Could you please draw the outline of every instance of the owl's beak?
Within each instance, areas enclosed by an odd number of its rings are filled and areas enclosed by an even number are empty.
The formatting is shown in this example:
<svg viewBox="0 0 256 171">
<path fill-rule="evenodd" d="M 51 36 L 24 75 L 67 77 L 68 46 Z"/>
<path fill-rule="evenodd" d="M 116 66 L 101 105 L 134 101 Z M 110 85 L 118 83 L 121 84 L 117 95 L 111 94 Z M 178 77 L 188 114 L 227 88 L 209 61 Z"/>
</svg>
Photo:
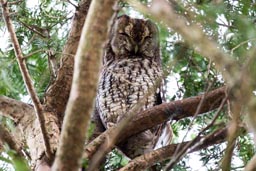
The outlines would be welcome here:
<svg viewBox="0 0 256 171">
<path fill-rule="evenodd" d="M 139 49 L 138 45 L 136 44 L 135 43 L 134 52 L 136 55 Z"/>
</svg>

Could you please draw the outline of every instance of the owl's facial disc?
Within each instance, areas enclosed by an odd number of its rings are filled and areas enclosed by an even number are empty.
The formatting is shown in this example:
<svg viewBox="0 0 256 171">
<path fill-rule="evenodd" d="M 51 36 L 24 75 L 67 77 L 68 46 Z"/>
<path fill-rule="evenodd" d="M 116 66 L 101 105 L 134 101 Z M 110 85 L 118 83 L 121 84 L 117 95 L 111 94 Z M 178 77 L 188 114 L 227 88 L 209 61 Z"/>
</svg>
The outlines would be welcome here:
<svg viewBox="0 0 256 171">
<path fill-rule="evenodd" d="M 114 53 L 119 56 L 120 55 L 129 55 L 133 57 L 154 57 L 156 49 L 159 48 L 157 27 L 151 22 L 147 20 L 139 19 L 133 19 L 127 16 L 122 16 L 120 17 L 119 17 L 115 24 L 114 29 L 114 34 L 111 41 L 111 46 Z"/>
</svg>

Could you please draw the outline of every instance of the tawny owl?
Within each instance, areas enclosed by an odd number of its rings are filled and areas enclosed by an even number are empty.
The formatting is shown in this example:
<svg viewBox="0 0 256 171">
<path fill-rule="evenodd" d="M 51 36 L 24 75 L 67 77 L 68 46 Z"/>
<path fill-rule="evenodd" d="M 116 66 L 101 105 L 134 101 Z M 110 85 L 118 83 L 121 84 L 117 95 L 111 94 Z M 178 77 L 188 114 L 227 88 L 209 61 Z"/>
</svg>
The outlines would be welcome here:
<svg viewBox="0 0 256 171">
<path fill-rule="evenodd" d="M 119 17 L 118 17 L 111 31 L 111 37 L 106 49 L 104 57 L 103 67 L 99 83 L 98 92 L 96 100 L 96 108 L 103 124 L 106 128 L 116 123 L 135 105 L 143 98 L 144 98 L 145 105 L 141 106 L 141 110 L 147 109 L 162 102 L 159 90 L 159 88 L 155 89 L 156 93 L 148 93 L 149 89 L 152 91 L 153 87 L 159 87 L 159 81 L 157 82 L 162 76 L 159 41 L 159 33 L 156 25 L 149 20 L 137 19 L 130 18 L 129 16 L 124 15 Z M 172 134 L 169 124 L 165 123 L 156 127 L 138 134 L 131 137 L 123 144 L 119 147 L 128 157 L 133 158 L 144 153 L 160 147 L 169 144 L 171 140 Z"/>
</svg>

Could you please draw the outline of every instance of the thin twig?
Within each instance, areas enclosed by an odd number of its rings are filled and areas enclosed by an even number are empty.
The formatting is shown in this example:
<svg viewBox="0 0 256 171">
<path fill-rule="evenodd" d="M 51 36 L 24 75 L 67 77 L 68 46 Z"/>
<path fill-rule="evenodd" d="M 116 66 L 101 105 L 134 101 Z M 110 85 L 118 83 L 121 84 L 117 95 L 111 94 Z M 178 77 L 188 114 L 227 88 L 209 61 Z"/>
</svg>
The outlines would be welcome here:
<svg viewBox="0 0 256 171">
<path fill-rule="evenodd" d="M 179 153 L 177 155 L 173 155 L 175 156 L 175 158 L 171 160 L 169 164 L 166 166 L 165 170 L 169 170 L 177 163 L 179 159 L 188 153 L 189 148 L 194 149 L 192 148 L 196 148 L 197 144 L 198 141 L 199 143 L 198 139 L 200 139 L 201 135 L 212 126 L 215 122 L 219 115 L 221 110 L 226 102 L 227 98 L 227 95 L 222 101 L 222 102 L 219 107 L 215 115 L 215 116 L 210 124 L 209 124 L 201 131 L 199 133 L 196 138 L 191 141 L 191 142 L 184 146 L 181 150 L 180 149 L 176 149 L 179 150 Z M 203 98 L 204 100 L 204 97 Z M 193 146 L 195 147 L 192 147 Z"/>
<path fill-rule="evenodd" d="M 222 23 L 216 22 L 216 24 L 224 27 L 230 28 L 234 28 L 234 26 Z"/>
<path fill-rule="evenodd" d="M 39 49 L 35 51 L 30 53 L 25 56 L 23 56 L 23 59 L 26 59 L 35 54 L 41 52 L 45 52 L 47 50 L 43 49 Z"/>
<path fill-rule="evenodd" d="M 76 8 L 78 8 L 78 5 L 75 4 L 69 0 L 66 0 L 66 2 L 67 2 Z"/>
<path fill-rule="evenodd" d="M 9 15 L 9 11 L 6 0 L 0 0 L 2 6 L 3 12 L 3 16 L 8 30 L 11 38 L 15 53 L 19 66 L 22 76 L 26 86 L 28 92 L 32 100 L 37 117 L 39 121 L 40 127 L 43 137 L 44 144 L 45 148 L 46 156 L 50 159 L 52 158 L 52 154 L 50 146 L 49 137 L 48 139 L 45 123 L 45 119 L 43 113 L 43 108 L 37 95 L 34 87 L 32 82 L 26 65 L 23 59 L 23 57 L 21 49 L 13 26 Z"/>
<path fill-rule="evenodd" d="M 231 53 L 232 55 L 234 51 L 243 45 L 250 42 L 251 41 L 256 41 L 256 38 L 252 38 L 247 40 L 246 40 L 238 44 L 238 45 L 231 49 Z"/>
<path fill-rule="evenodd" d="M 8 2 L 8 5 L 17 5 L 22 2 L 24 1 L 22 0 L 16 0 L 18 1 Z"/>
<path fill-rule="evenodd" d="M 135 158 L 136 159 L 131 160 L 128 164 L 119 170 L 120 171 L 133 171 L 144 170 L 155 164 L 155 163 L 163 161 L 174 156 L 174 151 L 176 151 L 179 145 L 180 146 L 185 147 L 186 145 L 191 144 L 192 141 L 188 141 L 177 144 L 171 144 L 162 148 L 155 150 Z M 203 142 L 199 145 L 195 147 L 197 148 L 189 149 L 187 153 L 191 153 L 197 151 L 215 144 L 218 144 L 224 142 L 227 134 L 227 128 L 222 128 L 213 132 L 212 134 L 204 136 L 198 138 L 198 141 Z"/>
<path fill-rule="evenodd" d="M 49 35 L 45 35 L 45 31 L 49 32 L 45 29 L 41 28 L 37 27 L 37 29 L 35 26 L 31 26 L 20 20 L 18 21 L 25 27 L 31 31 L 37 34 L 43 38 L 47 38 L 48 36 Z"/>
</svg>

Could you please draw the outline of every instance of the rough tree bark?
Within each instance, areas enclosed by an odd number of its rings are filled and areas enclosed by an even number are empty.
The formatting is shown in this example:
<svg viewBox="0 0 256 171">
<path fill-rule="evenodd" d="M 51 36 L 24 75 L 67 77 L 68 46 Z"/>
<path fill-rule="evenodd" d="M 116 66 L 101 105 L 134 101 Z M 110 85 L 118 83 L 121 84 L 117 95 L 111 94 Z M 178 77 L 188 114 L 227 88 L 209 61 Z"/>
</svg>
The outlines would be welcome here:
<svg viewBox="0 0 256 171">
<path fill-rule="evenodd" d="M 114 12 L 113 7 L 116 1 L 110 0 L 93 0 L 90 6 L 87 19 L 84 26 L 75 60 L 75 66 L 72 87 L 64 119 L 63 128 L 61 134 L 60 144 L 57 152 L 55 161 L 52 170 L 55 171 L 69 171 L 71 167 L 73 171 L 76 170 L 81 166 L 81 161 L 82 153 L 85 142 L 86 134 L 90 119 L 93 107 L 94 99 L 96 92 L 99 75 L 101 60 L 104 44 L 107 38 L 108 28 L 108 24 Z M 66 155 L 70 153 L 71 151 L 73 155 Z"/>
<path fill-rule="evenodd" d="M 82 0 L 76 10 L 68 39 L 63 51 L 62 61 L 61 66 L 58 73 L 57 78 L 54 83 L 50 86 L 45 95 L 45 102 L 43 108 L 43 113 L 45 117 L 45 123 L 48 133 L 48 137 L 50 141 L 52 151 L 56 151 L 57 147 L 60 133 L 61 125 L 63 119 L 64 113 L 68 99 L 71 85 L 73 72 L 74 56 L 76 52 L 78 45 L 81 33 L 82 28 L 84 23 L 91 0 Z M 5 116 L 10 117 L 13 119 L 20 129 L 23 134 L 23 138 L 26 142 L 30 151 L 32 168 L 36 168 L 36 170 L 40 170 L 42 164 L 44 170 L 46 165 L 50 165 L 52 161 L 45 157 L 44 146 L 42 142 L 42 136 L 38 122 L 38 121 L 35 117 L 35 112 L 31 106 L 26 104 L 9 99 L 7 103 L 5 97 L 1 97 L 4 101 L 1 108 L 2 110 L 0 113 Z M 16 112 L 9 112 L 7 107 L 14 107 L 16 110 Z"/>
<path fill-rule="evenodd" d="M 212 91 L 206 94 L 198 96 L 163 104 L 154 107 L 142 112 L 135 117 L 132 122 L 130 122 L 126 125 L 125 130 L 122 135 L 118 138 L 117 144 L 122 142 L 122 141 L 130 136 L 143 131 L 171 119 L 174 120 L 178 120 L 186 117 L 193 116 L 198 110 L 198 114 L 202 114 L 209 111 L 213 110 L 219 107 L 226 96 L 226 87 L 222 87 Z M 112 133 L 119 130 L 119 124 L 110 128 L 103 133 L 86 146 L 85 149 L 84 157 L 90 159 L 96 151 L 100 149 L 100 145 L 106 140 L 111 138 Z"/>
</svg>

